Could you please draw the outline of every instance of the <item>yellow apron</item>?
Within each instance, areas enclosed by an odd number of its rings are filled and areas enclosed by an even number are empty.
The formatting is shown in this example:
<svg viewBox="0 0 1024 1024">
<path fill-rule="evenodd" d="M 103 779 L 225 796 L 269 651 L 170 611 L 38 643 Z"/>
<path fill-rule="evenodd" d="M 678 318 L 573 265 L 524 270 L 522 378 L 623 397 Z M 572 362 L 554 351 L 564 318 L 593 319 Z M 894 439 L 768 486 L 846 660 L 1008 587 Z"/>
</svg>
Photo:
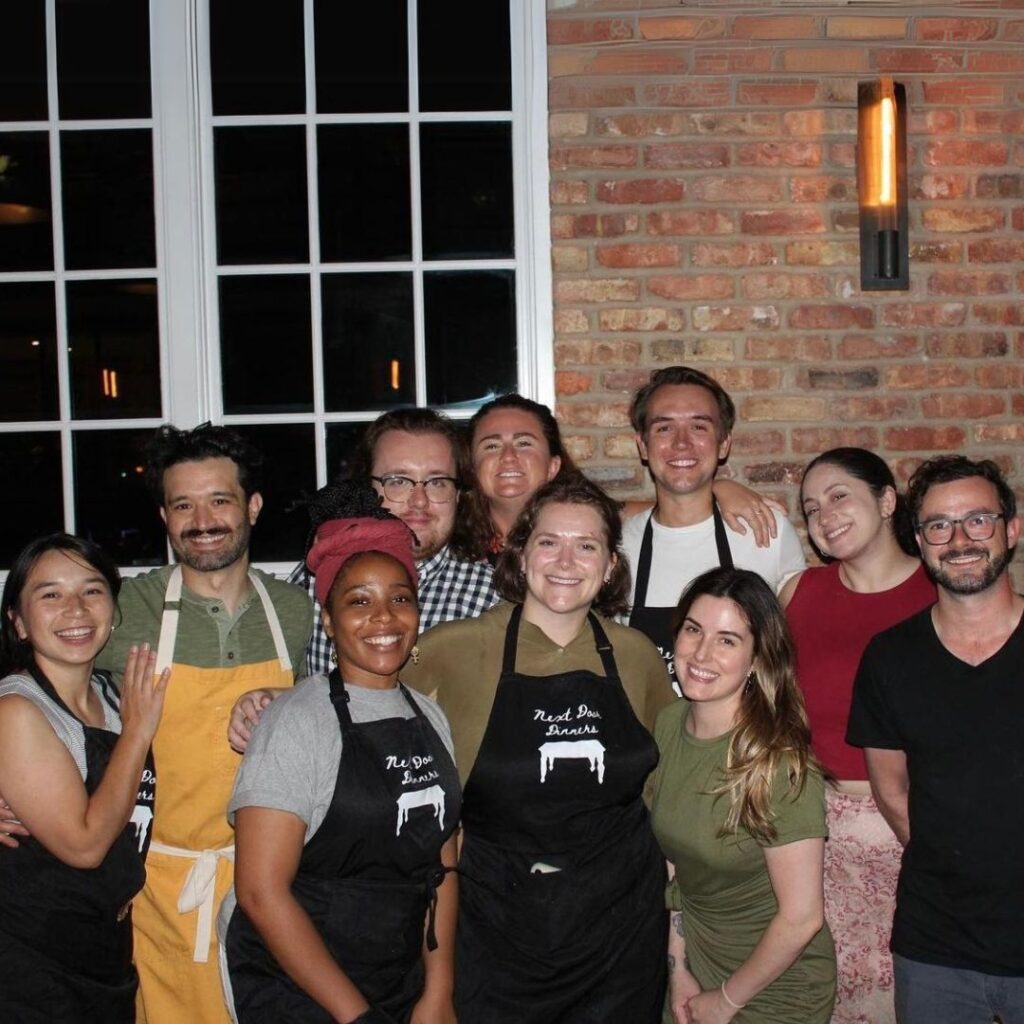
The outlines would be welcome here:
<svg viewBox="0 0 1024 1024">
<path fill-rule="evenodd" d="M 144 1024 L 229 1024 L 231 1019 L 223 1001 L 213 934 L 214 912 L 232 883 L 234 848 L 226 811 L 239 759 L 227 743 L 226 732 L 230 710 L 241 693 L 258 688 L 292 686 L 294 676 L 279 620 L 262 582 L 251 572 L 250 580 L 262 603 L 278 657 L 272 660 L 229 668 L 201 668 L 175 662 L 161 723 L 152 745 L 159 778 L 152 841 L 148 856 L 146 885 L 133 904 L 135 959 L 141 981 L 137 1002 L 138 1021 Z M 173 662 L 182 589 L 181 567 L 175 567 L 168 581 L 157 651 L 157 674 Z"/>
</svg>

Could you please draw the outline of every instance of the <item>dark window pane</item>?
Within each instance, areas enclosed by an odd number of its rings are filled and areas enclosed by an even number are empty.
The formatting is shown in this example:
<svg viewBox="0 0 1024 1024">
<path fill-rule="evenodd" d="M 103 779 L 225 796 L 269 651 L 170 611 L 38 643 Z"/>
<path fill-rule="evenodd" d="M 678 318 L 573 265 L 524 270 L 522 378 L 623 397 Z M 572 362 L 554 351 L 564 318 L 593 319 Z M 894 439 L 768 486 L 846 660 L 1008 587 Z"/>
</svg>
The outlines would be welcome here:
<svg viewBox="0 0 1024 1024">
<path fill-rule="evenodd" d="M 153 432 L 146 430 L 73 431 L 76 532 L 97 542 L 123 566 L 160 565 L 167 561 L 165 531 L 156 506 L 144 484 L 142 448 Z"/>
<path fill-rule="evenodd" d="M 155 280 L 71 281 L 66 285 L 70 367 L 73 415 L 80 419 L 144 417 L 159 417 L 161 413 L 157 287 Z"/>
<path fill-rule="evenodd" d="M 412 277 L 404 273 L 324 275 L 322 281 L 323 339 L 325 407 L 329 411 L 352 411 L 415 403 L 415 372 Z"/>
<path fill-rule="evenodd" d="M 508 4 L 497 0 L 445 0 L 444 4 L 433 0 L 418 0 L 418 26 L 419 106 L 423 111 L 511 110 L 511 70 Z M 471 26 L 471 34 L 453 30 L 453 26 Z"/>
<path fill-rule="evenodd" d="M 309 255 L 305 131 L 302 126 L 267 126 L 263 127 L 223 127 L 215 129 L 215 158 L 218 261 L 221 265 L 290 262 L 306 262 Z"/>
<path fill-rule="evenodd" d="M 425 258 L 510 258 L 514 252 L 511 129 L 509 124 L 454 123 L 421 125 L 421 173 L 423 204 L 423 250 Z"/>
<path fill-rule="evenodd" d="M 375 0 L 371 3 L 341 3 L 336 0 L 315 0 L 316 70 L 317 110 L 322 113 L 398 112 L 408 110 L 407 16 L 405 0 Z"/>
<path fill-rule="evenodd" d="M 0 366 L 4 367 L 0 379 L 0 419 L 10 421 L 46 420 L 59 418 L 56 352 L 56 329 L 53 285 L 48 282 L 0 283 Z M 8 480 L 20 478 L 0 477 Z"/>
<path fill-rule="evenodd" d="M 3 8 L 3 29 L 0 33 L 0 121 L 33 120 L 45 120 L 47 116 L 46 52 L 45 43 L 45 4 L 40 0 L 29 2 L 6 3 Z"/>
<path fill-rule="evenodd" d="M 56 9 L 58 87 L 60 116 L 65 119 L 150 117 L 151 103 L 148 4 L 135 0 L 57 0 Z"/>
<path fill-rule="evenodd" d="M 71 269 L 155 267 L 155 239 L 151 132 L 147 129 L 133 130 L 61 131 L 61 163 L 66 267 Z"/>
<path fill-rule="evenodd" d="M 0 133 L 0 271 L 53 270 L 50 173 L 48 135 L 44 132 Z"/>
<path fill-rule="evenodd" d="M 382 125 L 323 126 L 318 129 L 318 164 L 321 259 L 324 263 L 372 260 L 398 260 L 411 258 L 411 213 L 408 128 L 404 125 Z"/>
<path fill-rule="evenodd" d="M 243 6 L 238 0 L 210 0 L 210 52 L 213 113 L 218 115 L 305 113 L 304 33 L 302 0 L 246 0 Z"/>
<path fill-rule="evenodd" d="M 289 510 L 295 501 L 316 491 L 316 477 L 314 427 L 309 423 L 232 427 L 264 455 L 264 481 L 261 491 L 264 501 L 258 522 L 253 532 L 250 552 L 252 560 L 266 562 L 297 561 L 303 556 L 305 542 L 310 526 L 309 516 L 305 508 Z"/>
<path fill-rule="evenodd" d="M 220 311 L 221 367 L 224 409 L 227 414 L 312 411 L 313 407 L 310 292 L 309 278 L 305 275 L 282 275 L 278 276 L 224 276 L 219 281 Z"/>
<path fill-rule="evenodd" d="M 432 407 L 475 402 L 516 389 L 515 283 L 513 271 L 425 273 L 424 278 L 424 301 L 426 328 L 427 400 Z"/>
<path fill-rule="evenodd" d="M 0 503 L 0 567 L 9 568 L 18 552 L 31 540 L 37 537 L 64 529 L 64 515 L 62 489 L 60 433 L 54 432 L 34 432 L 30 433 L 0 433 L 0 479 L 9 482 L 31 482 L 31 486 L 18 486 L 16 501 L 8 491 L 8 499 Z"/>
<path fill-rule="evenodd" d="M 330 423 L 326 425 L 326 445 L 327 475 L 329 480 L 339 477 L 348 477 L 351 471 L 351 463 L 357 445 L 370 423 L 364 422 L 352 422 Z"/>
</svg>

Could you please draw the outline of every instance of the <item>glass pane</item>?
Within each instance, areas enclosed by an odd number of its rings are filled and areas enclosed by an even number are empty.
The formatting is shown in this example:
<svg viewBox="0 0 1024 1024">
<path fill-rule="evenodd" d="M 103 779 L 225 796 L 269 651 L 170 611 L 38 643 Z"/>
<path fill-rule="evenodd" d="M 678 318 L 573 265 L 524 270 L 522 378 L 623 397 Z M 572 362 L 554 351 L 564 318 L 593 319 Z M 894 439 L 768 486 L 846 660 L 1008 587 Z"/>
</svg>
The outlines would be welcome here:
<svg viewBox="0 0 1024 1024">
<path fill-rule="evenodd" d="M 48 420 L 59 418 L 56 352 L 56 326 L 53 285 L 48 282 L 16 283 L 0 283 L 0 365 L 4 366 L 0 379 L 0 419 L 8 421 Z M 0 477 L 6 480 L 23 478 Z"/>
<path fill-rule="evenodd" d="M 510 258 L 514 252 L 511 129 L 509 124 L 459 124 L 425 124 L 421 126 L 421 173 L 423 204 L 423 252 L 426 259 L 455 258 Z"/>
<path fill-rule="evenodd" d="M 147 430 L 101 430 L 97 431 L 74 431 L 73 439 L 76 521 L 76 532 L 97 542 L 123 566 L 163 565 L 167 560 L 165 532 L 158 510 L 144 484 L 142 448 L 152 434 Z"/>
<path fill-rule="evenodd" d="M 264 505 L 252 535 L 251 555 L 252 561 L 297 562 L 302 557 L 310 523 L 306 508 L 291 509 L 295 501 L 316 491 L 315 442 L 313 424 L 280 424 L 253 426 L 232 426 L 236 431 L 261 451 L 264 457 L 264 483 L 261 489 Z"/>
<path fill-rule="evenodd" d="M 424 278 L 424 302 L 426 327 L 427 401 L 431 406 L 473 405 L 516 388 L 515 280 L 513 271 L 425 273 Z"/>
<path fill-rule="evenodd" d="M 419 104 L 423 111 L 490 110 L 511 110 L 511 66 L 508 4 L 497 0 L 444 0 L 418 0 L 418 26 Z M 467 26 L 469 33 L 453 30 L 453 26 Z"/>
<path fill-rule="evenodd" d="M 307 412 L 313 409 L 310 291 L 309 277 L 305 275 L 282 275 L 278 276 L 224 276 L 219 281 L 220 311 L 221 369 L 224 409 L 227 414 L 282 412 Z"/>
<path fill-rule="evenodd" d="M 73 416 L 80 419 L 144 417 L 160 417 L 161 411 L 157 285 L 154 280 L 71 281 L 66 285 L 70 368 Z"/>
<path fill-rule="evenodd" d="M 65 119 L 108 118 L 144 118 L 150 116 L 151 105 L 148 4 L 133 0 L 56 0 L 57 65 L 60 116 Z"/>
<path fill-rule="evenodd" d="M 0 480 L 30 482 L 32 486 L 18 486 L 17 499 L 0 502 L 0 567 L 9 568 L 15 556 L 28 542 L 36 537 L 65 529 L 62 489 L 60 433 L 55 432 L 34 432 L 30 433 L 0 433 Z"/>
<path fill-rule="evenodd" d="M 240 264 L 306 262 L 309 255 L 305 131 L 302 126 L 263 126 L 215 128 L 215 165 L 218 263 L 222 265 Z"/>
<path fill-rule="evenodd" d="M 213 115 L 305 113 L 304 33 L 302 0 L 247 0 L 242 11 L 238 0 L 210 0 L 210 54 Z"/>
<path fill-rule="evenodd" d="M 0 133 L 0 271 L 53 270 L 49 152 L 48 135 L 44 132 Z"/>
<path fill-rule="evenodd" d="M 322 113 L 400 112 L 408 111 L 408 77 L 406 0 L 376 0 L 372 3 L 341 3 L 336 0 L 315 0 L 317 112 Z"/>
<path fill-rule="evenodd" d="M 368 421 L 356 422 L 330 423 L 326 425 L 326 466 L 328 481 L 337 477 L 348 478 L 351 468 L 351 462 L 356 446 L 369 425 Z"/>
<path fill-rule="evenodd" d="M 411 213 L 408 128 L 404 124 L 381 125 L 321 126 L 318 130 L 318 165 L 321 259 L 325 263 L 373 260 L 399 260 L 411 258 Z"/>
<path fill-rule="evenodd" d="M 155 247 L 152 142 L 150 129 L 61 131 L 61 166 L 66 267 L 72 269 L 155 267 Z"/>
<path fill-rule="evenodd" d="M 323 343 L 325 406 L 328 411 L 352 411 L 415 403 L 415 373 L 412 276 L 405 273 L 323 275 L 322 281 Z"/>
<path fill-rule="evenodd" d="M 3 9 L 3 30 L 0 34 L 0 121 L 33 120 L 45 120 L 47 115 L 46 51 L 45 42 L 45 4 L 34 2 L 6 3 Z"/>
</svg>

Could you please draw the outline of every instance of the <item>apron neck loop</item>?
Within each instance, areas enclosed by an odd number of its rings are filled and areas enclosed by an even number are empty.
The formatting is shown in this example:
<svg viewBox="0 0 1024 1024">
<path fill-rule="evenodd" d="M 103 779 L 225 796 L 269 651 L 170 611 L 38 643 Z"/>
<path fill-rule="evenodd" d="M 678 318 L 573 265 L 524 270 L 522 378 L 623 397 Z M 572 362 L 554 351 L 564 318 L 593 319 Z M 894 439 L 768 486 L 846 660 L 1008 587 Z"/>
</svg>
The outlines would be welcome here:
<svg viewBox="0 0 1024 1024">
<path fill-rule="evenodd" d="M 596 650 L 600 657 L 605 675 L 608 679 L 619 679 L 613 651 L 613 647 L 597 617 L 592 610 L 587 612 L 587 619 L 593 632 Z M 502 668 L 502 675 L 514 674 L 515 669 L 518 638 L 523 609 L 521 604 L 514 607 L 506 630 Z"/>
</svg>

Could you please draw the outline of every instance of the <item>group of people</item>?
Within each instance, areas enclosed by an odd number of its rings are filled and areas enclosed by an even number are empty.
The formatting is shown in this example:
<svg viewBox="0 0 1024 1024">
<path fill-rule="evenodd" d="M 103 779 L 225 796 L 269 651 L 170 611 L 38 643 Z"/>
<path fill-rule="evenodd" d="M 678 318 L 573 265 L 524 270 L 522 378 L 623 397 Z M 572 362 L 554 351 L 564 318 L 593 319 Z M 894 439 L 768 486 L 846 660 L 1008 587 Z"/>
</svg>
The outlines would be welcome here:
<svg viewBox="0 0 1024 1024">
<path fill-rule="evenodd" d="M 664 367 L 634 394 L 630 414 L 656 501 L 631 517 L 573 465 L 550 409 L 514 394 L 484 404 L 463 430 L 429 409 L 395 409 L 369 426 L 347 475 L 311 497 L 308 552 L 287 584 L 249 567 L 248 538 L 261 510 L 259 455 L 224 427 L 158 430 L 147 454 L 147 475 L 178 563 L 126 581 L 91 542 L 59 534 L 29 544 L 7 576 L 0 628 L 0 1002 L 20 1021 L 296 1021 L 716 1024 L 959 1024 L 1024 1021 L 1024 875 L 1016 853 L 1024 782 L 1015 713 L 1024 703 L 1014 679 L 1024 608 L 1007 575 L 1019 529 L 1013 493 L 993 463 L 946 455 L 921 464 L 903 498 L 885 461 L 865 449 L 837 448 L 813 459 L 801 480 L 801 511 L 820 566 L 807 568 L 797 534 L 780 509 L 716 474 L 728 457 L 736 409 L 715 380 L 690 367 Z"/>
</svg>

